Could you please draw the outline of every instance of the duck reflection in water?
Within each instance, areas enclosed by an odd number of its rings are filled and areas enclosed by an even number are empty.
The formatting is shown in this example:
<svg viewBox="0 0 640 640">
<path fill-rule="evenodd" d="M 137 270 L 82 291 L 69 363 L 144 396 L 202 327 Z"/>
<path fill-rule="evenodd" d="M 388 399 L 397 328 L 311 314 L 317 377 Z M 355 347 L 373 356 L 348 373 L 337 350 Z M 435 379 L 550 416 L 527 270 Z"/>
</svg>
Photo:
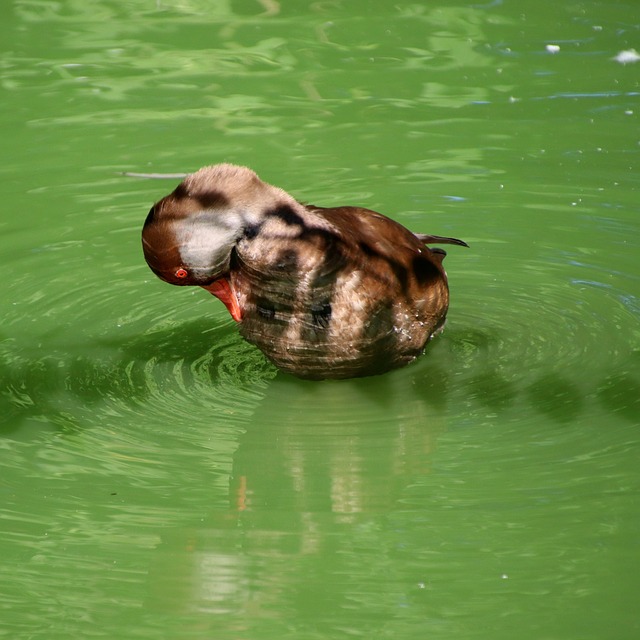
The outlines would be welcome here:
<svg viewBox="0 0 640 640">
<path fill-rule="evenodd" d="M 373 379 L 315 384 L 280 375 L 272 381 L 233 458 L 228 511 L 212 511 L 205 525 L 164 538 L 152 576 L 154 606 L 179 608 L 183 613 L 202 614 L 201 624 L 209 613 L 234 614 L 238 631 L 251 635 L 265 618 L 289 616 L 308 622 L 310 628 L 336 629 L 352 624 L 351 617 L 371 620 L 373 632 L 381 615 L 393 615 L 394 603 L 385 613 L 375 592 L 390 579 L 383 557 L 391 558 L 403 538 L 390 528 L 389 536 L 380 535 L 380 529 L 400 505 L 409 485 L 429 473 L 430 456 L 442 424 L 424 392 L 423 379 L 407 376 L 408 370 Z M 355 614 L 349 603 L 358 596 L 371 602 L 369 616 L 366 607 Z M 375 597 L 353 593 L 354 585 L 361 589 L 369 584 Z M 392 424 L 383 416 L 397 416 Z"/>
</svg>

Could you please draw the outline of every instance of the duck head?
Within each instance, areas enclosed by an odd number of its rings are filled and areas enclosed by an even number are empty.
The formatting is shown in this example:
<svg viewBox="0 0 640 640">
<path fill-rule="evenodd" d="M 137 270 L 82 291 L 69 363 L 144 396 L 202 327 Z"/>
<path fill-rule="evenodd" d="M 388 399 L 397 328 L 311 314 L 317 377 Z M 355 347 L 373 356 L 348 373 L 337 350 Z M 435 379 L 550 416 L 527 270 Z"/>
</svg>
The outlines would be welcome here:
<svg viewBox="0 0 640 640">
<path fill-rule="evenodd" d="M 236 243 L 249 228 L 257 228 L 270 208 L 281 204 L 283 200 L 296 202 L 285 192 L 261 181 L 251 169 L 233 165 L 221 164 L 203 168 L 185 178 L 172 193 L 155 203 L 147 216 L 142 233 L 142 242 L 145 259 L 153 272 L 164 281 L 178 286 L 199 286 L 221 299 L 236 322 L 242 321 L 242 312 L 229 277 L 231 254 Z"/>
</svg>

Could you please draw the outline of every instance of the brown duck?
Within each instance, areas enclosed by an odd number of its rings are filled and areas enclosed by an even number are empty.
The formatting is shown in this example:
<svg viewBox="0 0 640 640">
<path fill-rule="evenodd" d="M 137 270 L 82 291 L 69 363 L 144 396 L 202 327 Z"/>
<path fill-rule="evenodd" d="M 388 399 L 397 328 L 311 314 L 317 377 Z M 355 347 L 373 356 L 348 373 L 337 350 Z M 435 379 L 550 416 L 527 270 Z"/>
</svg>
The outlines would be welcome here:
<svg viewBox="0 0 640 640">
<path fill-rule="evenodd" d="M 219 298 L 226 306 L 245 339 L 259 348 L 277 367 L 298 377 L 315 379 L 356 377 L 378 374 L 407 364 L 422 352 L 427 342 L 444 327 L 449 297 L 443 250 L 425 246 L 432 243 L 468 246 L 459 239 L 413 233 L 395 221 L 373 211 L 357 207 L 325 208 L 302 204 L 282 190 L 264 182 L 249 168 L 226 164 L 205 167 L 185 178 L 172 193 L 151 207 L 142 232 L 143 251 L 149 267 L 161 279 L 171 284 L 200 286 Z"/>
</svg>

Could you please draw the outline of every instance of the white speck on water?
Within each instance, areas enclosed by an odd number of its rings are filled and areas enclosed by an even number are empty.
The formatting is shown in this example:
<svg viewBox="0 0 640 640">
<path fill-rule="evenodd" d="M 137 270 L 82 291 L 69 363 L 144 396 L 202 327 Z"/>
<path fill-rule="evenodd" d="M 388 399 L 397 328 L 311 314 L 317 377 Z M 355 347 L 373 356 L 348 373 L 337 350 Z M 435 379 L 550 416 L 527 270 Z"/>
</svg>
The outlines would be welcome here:
<svg viewBox="0 0 640 640">
<path fill-rule="evenodd" d="M 555 44 L 547 44 L 545 48 L 549 53 L 554 54 L 559 52 L 560 50 L 560 46 Z"/>
<path fill-rule="evenodd" d="M 615 56 L 611 59 L 623 65 L 640 61 L 640 54 L 634 49 L 629 49 L 627 50 L 622 50 Z"/>
</svg>

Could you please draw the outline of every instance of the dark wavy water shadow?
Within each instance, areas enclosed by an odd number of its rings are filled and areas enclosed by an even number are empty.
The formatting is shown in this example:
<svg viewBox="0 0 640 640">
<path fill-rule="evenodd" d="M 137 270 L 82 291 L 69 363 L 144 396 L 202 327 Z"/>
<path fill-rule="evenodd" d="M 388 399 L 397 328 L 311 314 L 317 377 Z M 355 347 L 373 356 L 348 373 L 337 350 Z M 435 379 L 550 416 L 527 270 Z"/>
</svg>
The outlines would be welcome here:
<svg viewBox="0 0 640 640">
<path fill-rule="evenodd" d="M 345 381 L 310 382 L 280 373 L 253 347 L 242 340 L 229 323 L 214 327 L 206 317 L 185 323 L 129 337 L 102 337 L 90 342 L 59 346 L 47 353 L 20 348 L 10 340 L 0 341 L 0 430 L 5 435 L 17 431 L 24 420 L 34 418 L 65 429 L 73 428 L 73 407 L 90 407 L 109 400 L 139 406 L 150 399 L 152 385 L 173 387 L 177 367 L 183 380 L 188 383 L 198 376 L 214 386 L 223 380 L 233 396 L 233 387 L 243 388 L 259 379 L 268 380 L 275 377 L 289 385 L 291 396 L 302 395 L 315 386 L 347 385 L 359 403 L 375 405 L 383 412 L 393 407 L 400 387 L 407 398 L 416 398 L 432 409 L 455 416 L 465 412 L 463 407 L 490 410 L 499 419 L 501 413 L 522 404 L 558 424 L 568 424 L 587 411 L 591 400 L 625 420 L 637 423 L 640 392 L 637 354 L 608 370 L 604 376 L 585 386 L 556 371 L 531 371 L 523 369 L 521 373 L 502 367 L 496 357 L 501 347 L 500 333 L 474 328 L 451 331 L 428 346 L 425 354 L 409 367 L 381 376 Z"/>
</svg>

